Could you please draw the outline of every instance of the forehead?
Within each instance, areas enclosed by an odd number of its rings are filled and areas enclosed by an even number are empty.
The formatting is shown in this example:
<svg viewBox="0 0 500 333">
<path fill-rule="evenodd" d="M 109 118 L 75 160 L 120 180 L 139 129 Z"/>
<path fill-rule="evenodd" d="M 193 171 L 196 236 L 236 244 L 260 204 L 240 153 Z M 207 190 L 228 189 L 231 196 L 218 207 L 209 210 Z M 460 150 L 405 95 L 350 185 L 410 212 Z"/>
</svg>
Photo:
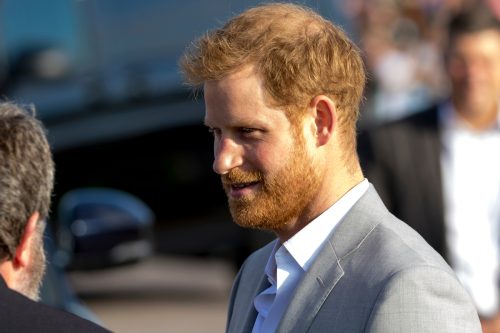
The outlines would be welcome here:
<svg viewBox="0 0 500 333">
<path fill-rule="evenodd" d="M 249 102 L 257 103 L 264 99 L 264 94 L 262 81 L 253 69 L 253 67 L 245 67 L 244 69 L 228 75 L 219 80 L 206 81 L 204 84 L 204 89 L 205 101 L 210 104 L 212 102 L 225 102 L 225 104 L 233 104 L 237 102 L 241 102 L 241 99 L 248 99 Z"/>
<path fill-rule="evenodd" d="M 221 123 L 254 122 L 288 121 L 284 111 L 270 106 L 267 102 L 267 95 L 260 77 L 250 65 L 237 72 L 229 75 L 220 80 L 205 82 L 204 86 L 205 110 L 205 123 L 210 126 L 220 126 Z"/>
<path fill-rule="evenodd" d="M 472 53 L 479 53 L 490 54 L 493 56 L 498 56 L 500 59 L 500 31 L 496 30 L 486 30 L 478 32 L 469 33 L 458 35 L 453 39 L 451 47 L 452 53 L 459 53 L 463 54 Z"/>
</svg>

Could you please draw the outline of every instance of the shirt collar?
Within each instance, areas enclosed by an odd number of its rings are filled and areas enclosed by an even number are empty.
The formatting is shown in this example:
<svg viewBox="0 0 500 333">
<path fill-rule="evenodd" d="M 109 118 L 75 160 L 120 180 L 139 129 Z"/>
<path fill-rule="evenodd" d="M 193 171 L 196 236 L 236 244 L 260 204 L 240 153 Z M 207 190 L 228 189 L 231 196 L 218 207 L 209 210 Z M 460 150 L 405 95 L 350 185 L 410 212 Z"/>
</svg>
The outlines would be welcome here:
<svg viewBox="0 0 500 333">
<path fill-rule="evenodd" d="M 317 217 L 291 238 L 282 244 L 277 239 L 266 266 L 265 272 L 271 283 L 276 284 L 276 272 L 277 268 L 275 255 L 279 248 L 283 245 L 293 258 L 304 271 L 307 271 L 325 241 L 337 225 L 345 215 L 367 190 L 369 186 L 368 180 L 365 179 L 355 186 L 330 207 Z"/>
<path fill-rule="evenodd" d="M 281 246 L 280 240 L 276 240 L 275 243 L 274 247 L 269 258 L 265 268 L 265 273 L 267 276 L 270 283 L 275 286 L 277 278 L 276 277 L 277 266 L 275 257 L 276 253 Z"/>
<path fill-rule="evenodd" d="M 355 186 L 345 194 L 336 202 L 319 216 L 313 220 L 291 238 L 283 244 L 291 255 L 302 268 L 307 271 L 322 245 L 337 225 L 345 215 L 367 190 L 369 186 L 368 180 L 365 179 Z"/>
</svg>

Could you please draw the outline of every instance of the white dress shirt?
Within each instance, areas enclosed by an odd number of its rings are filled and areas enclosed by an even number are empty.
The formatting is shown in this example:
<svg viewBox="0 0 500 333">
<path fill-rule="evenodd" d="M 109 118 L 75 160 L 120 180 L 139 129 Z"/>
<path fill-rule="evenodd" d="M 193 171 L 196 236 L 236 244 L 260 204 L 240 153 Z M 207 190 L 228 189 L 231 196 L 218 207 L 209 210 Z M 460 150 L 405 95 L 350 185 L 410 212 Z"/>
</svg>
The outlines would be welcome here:
<svg viewBox="0 0 500 333">
<path fill-rule="evenodd" d="M 267 332 L 274 332 L 277 328 L 285 310 L 293 297 L 296 288 L 300 280 L 306 273 L 326 240 L 343 217 L 369 188 L 369 182 L 365 179 L 349 191 L 333 205 L 306 226 L 291 238 L 282 244 L 278 240 L 266 266 L 265 271 L 271 286 L 255 297 L 254 304 L 258 314 L 252 333 Z"/>
<path fill-rule="evenodd" d="M 499 310 L 499 287 L 500 279 L 499 270 L 500 236 L 499 232 L 500 216 L 500 117 L 497 125 L 485 131 L 476 131 L 468 126 L 456 116 L 450 103 L 441 107 L 442 144 L 441 163 L 443 179 L 443 191 L 445 212 L 446 240 L 450 263 L 462 283 L 470 293 L 480 314 L 486 316 L 492 315 Z"/>
</svg>

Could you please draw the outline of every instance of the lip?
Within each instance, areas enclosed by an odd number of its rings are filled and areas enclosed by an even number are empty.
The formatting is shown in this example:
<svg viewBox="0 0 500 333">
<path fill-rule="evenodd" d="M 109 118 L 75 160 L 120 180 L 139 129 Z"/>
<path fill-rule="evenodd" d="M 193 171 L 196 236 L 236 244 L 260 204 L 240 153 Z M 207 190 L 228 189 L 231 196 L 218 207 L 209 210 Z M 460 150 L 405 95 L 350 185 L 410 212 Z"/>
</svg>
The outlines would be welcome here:
<svg viewBox="0 0 500 333">
<path fill-rule="evenodd" d="M 259 184 L 259 182 L 251 182 L 253 183 L 243 184 L 227 184 L 227 188 L 229 189 L 228 193 L 230 197 L 235 199 L 243 197 L 249 195 L 255 191 Z"/>
</svg>

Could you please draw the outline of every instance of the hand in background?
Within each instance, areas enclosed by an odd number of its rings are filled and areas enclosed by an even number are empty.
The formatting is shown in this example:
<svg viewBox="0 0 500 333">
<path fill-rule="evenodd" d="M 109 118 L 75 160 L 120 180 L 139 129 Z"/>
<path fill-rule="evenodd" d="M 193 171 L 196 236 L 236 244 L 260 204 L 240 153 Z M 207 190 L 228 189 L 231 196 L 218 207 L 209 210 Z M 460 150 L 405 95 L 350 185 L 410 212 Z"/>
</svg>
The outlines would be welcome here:
<svg viewBox="0 0 500 333">
<path fill-rule="evenodd" d="M 483 333 L 500 333 L 500 312 L 497 312 L 495 316 L 491 318 L 486 319 L 482 318 L 481 322 Z"/>
</svg>

